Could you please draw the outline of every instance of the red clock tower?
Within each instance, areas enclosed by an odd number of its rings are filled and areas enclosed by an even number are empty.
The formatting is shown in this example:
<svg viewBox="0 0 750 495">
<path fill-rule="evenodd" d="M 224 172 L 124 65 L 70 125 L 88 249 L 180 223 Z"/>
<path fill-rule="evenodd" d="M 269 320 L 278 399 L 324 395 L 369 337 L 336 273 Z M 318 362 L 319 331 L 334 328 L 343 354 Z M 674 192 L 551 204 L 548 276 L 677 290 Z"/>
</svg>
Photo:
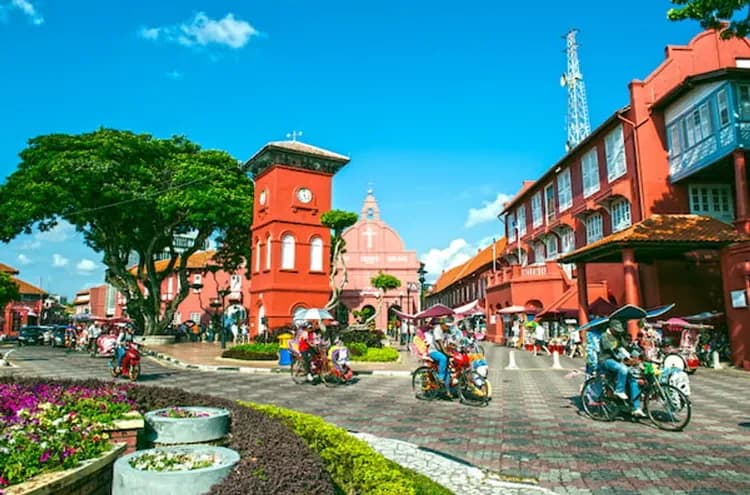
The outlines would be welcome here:
<svg viewBox="0 0 750 495">
<path fill-rule="evenodd" d="M 250 293 L 250 323 L 251 335 L 287 324 L 303 309 L 324 307 L 329 298 L 330 246 L 330 230 L 321 224 L 320 215 L 332 208 L 332 176 L 350 161 L 348 157 L 296 141 L 269 142 L 246 163 L 255 180 L 253 223 L 251 234 L 252 259 L 248 268 L 252 274 Z"/>
</svg>

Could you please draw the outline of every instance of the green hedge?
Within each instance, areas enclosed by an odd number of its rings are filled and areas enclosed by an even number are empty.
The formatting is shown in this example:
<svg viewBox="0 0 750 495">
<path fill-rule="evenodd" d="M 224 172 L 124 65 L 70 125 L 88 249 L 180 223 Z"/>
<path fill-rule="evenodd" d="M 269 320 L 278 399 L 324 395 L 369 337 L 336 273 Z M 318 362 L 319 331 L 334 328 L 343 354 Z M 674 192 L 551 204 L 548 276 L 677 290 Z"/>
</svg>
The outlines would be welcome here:
<svg viewBox="0 0 750 495">
<path fill-rule="evenodd" d="M 223 352 L 221 357 L 228 358 L 250 360 L 274 360 L 278 359 L 279 343 L 252 343 L 250 344 L 243 344 L 235 346 Z"/>
<path fill-rule="evenodd" d="M 365 353 L 357 355 L 353 351 L 351 354 L 351 361 L 370 362 L 390 362 L 397 361 L 399 357 L 399 352 L 395 349 L 389 347 L 377 348 L 371 348 L 367 347 Z"/>
<path fill-rule="evenodd" d="M 329 424 L 315 416 L 275 406 L 241 402 L 240 404 L 257 410 L 280 420 L 288 426 L 319 454 L 331 477 L 345 495 L 452 495 L 451 491 L 420 474 L 392 462 L 374 450 L 365 442 L 354 437 L 341 428 Z"/>
</svg>

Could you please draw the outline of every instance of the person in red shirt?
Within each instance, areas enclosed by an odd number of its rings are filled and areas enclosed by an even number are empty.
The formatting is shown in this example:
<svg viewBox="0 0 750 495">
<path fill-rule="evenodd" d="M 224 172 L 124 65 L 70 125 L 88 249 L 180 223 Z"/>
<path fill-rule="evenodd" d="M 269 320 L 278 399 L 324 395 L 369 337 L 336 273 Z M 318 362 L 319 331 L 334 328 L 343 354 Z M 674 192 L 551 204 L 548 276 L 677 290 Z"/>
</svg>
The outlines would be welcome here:
<svg viewBox="0 0 750 495">
<path fill-rule="evenodd" d="M 313 381 L 313 376 L 311 372 L 310 364 L 313 357 L 318 351 L 317 345 L 319 344 L 319 339 L 317 333 L 316 335 L 317 328 L 313 327 L 310 323 L 306 323 L 303 328 L 298 337 L 298 344 L 300 353 L 302 356 L 304 365 L 307 372 L 307 377 L 308 381 Z"/>
</svg>

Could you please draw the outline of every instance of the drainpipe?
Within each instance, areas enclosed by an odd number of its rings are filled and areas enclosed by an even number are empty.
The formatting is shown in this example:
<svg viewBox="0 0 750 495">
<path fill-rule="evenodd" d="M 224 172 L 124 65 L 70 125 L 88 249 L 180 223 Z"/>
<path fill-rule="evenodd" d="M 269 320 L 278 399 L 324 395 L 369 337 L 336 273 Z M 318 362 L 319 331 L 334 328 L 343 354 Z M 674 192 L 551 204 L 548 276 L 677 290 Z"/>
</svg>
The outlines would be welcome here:
<svg viewBox="0 0 750 495">
<path fill-rule="evenodd" d="M 618 111 L 617 118 L 631 126 L 633 130 L 635 153 L 635 175 L 637 186 L 638 203 L 642 220 L 646 218 L 645 205 L 643 197 L 643 192 L 644 192 L 640 168 L 640 151 L 638 135 L 638 129 L 650 119 L 645 119 L 638 124 L 625 117 L 620 113 Z"/>
</svg>

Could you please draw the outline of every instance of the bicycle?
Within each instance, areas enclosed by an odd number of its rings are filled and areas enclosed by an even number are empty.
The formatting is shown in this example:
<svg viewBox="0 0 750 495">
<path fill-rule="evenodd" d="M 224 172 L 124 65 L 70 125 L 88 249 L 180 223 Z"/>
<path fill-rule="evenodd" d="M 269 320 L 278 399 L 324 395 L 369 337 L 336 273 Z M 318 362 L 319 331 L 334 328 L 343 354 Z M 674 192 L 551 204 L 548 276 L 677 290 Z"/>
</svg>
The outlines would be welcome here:
<svg viewBox="0 0 750 495">
<path fill-rule="evenodd" d="M 692 406 L 688 396 L 681 390 L 671 385 L 660 383 L 661 370 L 654 364 L 647 361 L 640 376 L 636 376 L 640 386 L 641 390 L 638 396 L 642 401 L 646 415 L 657 428 L 667 431 L 681 431 L 686 427 L 691 418 Z M 599 371 L 585 382 L 581 391 L 580 398 L 584 411 L 591 419 L 599 421 L 613 421 L 619 416 L 630 411 L 629 401 L 621 399 L 614 395 L 614 386 L 608 373 Z"/>
<path fill-rule="evenodd" d="M 313 380 L 318 379 L 328 387 L 333 387 L 343 382 L 332 368 L 332 365 L 329 360 L 325 348 L 321 348 L 310 358 L 310 374 L 314 376 Z M 293 352 L 292 357 L 292 362 L 290 369 L 292 380 L 297 384 L 303 384 L 307 382 L 307 372 L 303 358 L 300 353 Z"/>
</svg>

